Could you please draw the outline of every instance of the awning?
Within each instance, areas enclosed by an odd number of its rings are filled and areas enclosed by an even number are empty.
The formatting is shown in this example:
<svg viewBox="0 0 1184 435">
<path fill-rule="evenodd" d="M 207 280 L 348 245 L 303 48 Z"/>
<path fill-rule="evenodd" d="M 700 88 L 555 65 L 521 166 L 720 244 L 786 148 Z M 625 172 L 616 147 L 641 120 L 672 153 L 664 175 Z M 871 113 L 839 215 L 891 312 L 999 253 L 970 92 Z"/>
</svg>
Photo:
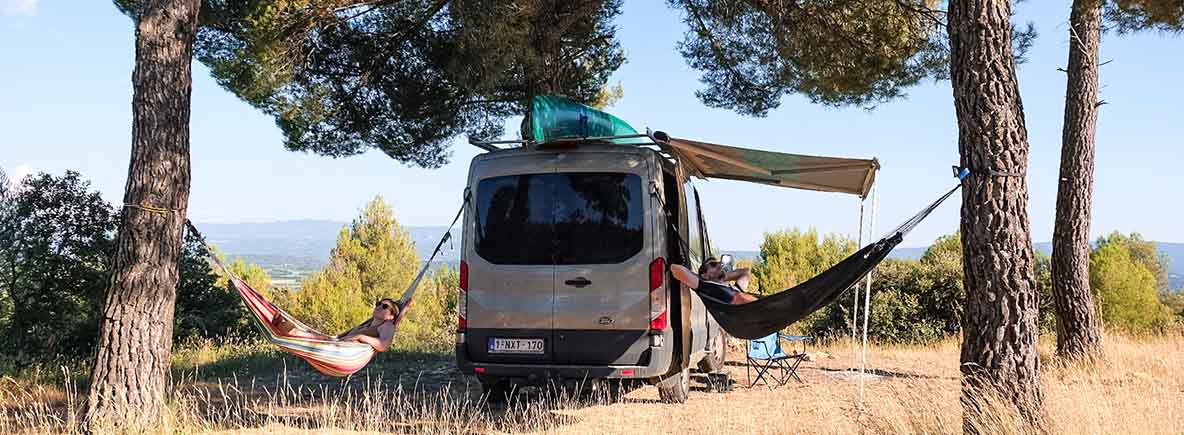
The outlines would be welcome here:
<svg viewBox="0 0 1184 435">
<path fill-rule="evenodd" d="M 676 138 L 671 138 L 665 143 L 687 168 L 690 175 L 702 178 L 712 178 L 736 180 L 765 184 L 781 187 L 853 194 L 865 198 L 873 185 L 879 165 L 876 159 L 860 159 L 825 157 L 784 153 L 734 147 Z"/>
</svg>

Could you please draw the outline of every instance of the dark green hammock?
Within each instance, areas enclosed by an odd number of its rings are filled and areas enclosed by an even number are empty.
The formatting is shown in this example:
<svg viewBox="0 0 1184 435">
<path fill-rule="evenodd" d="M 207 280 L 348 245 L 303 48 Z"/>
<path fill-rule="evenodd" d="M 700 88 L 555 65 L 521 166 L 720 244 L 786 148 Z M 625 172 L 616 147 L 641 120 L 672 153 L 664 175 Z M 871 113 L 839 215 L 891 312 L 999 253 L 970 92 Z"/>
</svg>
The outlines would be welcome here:
<svg viewBox="0 0 1184 435">
<path fill-rule="evenodd" d="M 779 331 L 833 302 L 845 293 L 848 289 L 861 280 L 875 267 L 902 241 L 903 237 L 957 190 L 961 185 L 954 187 L 920 212 L 879 240 L 861 249 L 820 274 L 794 287 L 749 303 L 736 305 L 728 304 L 700 293 L 701 298 L 709 311 L 722 328 L 732 336 L 744 339 L 758 339 Z M 967 172 L 963 171 L 958 178 L 964 178 Z"/>
</svg>

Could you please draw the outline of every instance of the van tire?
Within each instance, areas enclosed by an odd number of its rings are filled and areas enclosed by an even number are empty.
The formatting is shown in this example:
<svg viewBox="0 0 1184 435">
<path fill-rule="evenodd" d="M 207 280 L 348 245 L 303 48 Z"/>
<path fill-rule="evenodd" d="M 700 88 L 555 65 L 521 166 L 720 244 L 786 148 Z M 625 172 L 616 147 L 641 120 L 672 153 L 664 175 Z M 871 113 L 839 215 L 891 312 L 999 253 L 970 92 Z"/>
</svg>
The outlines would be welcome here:
<svg viewBox="0 0 1184 435">
<path fill-rule="evenodd" d="M 511 382 L 495 378 L 481 378 L 480 382 L 482 389 L 482 393 L 485 397 L 487 403 L 494 404 L 503 404 L 509 402 L 514 393 L 514 388 Z"/>
<path fill-rule="evenodd" d="M 673 376 L 660 380 L 657 384 L 660 400 L 665 403 L 672 403 L 681 404 L 687 401 L 689 394 L 690 369 L 686 368 Z"/>
<path fill-rule="evenodd" d="M 721 331 L 715 338 L 713 348 L 711 352 L 701 359 L 698 365 L 699 371 L 703 373 L 718 373 L 725 369 L 728 336 Z"/>
</svg>

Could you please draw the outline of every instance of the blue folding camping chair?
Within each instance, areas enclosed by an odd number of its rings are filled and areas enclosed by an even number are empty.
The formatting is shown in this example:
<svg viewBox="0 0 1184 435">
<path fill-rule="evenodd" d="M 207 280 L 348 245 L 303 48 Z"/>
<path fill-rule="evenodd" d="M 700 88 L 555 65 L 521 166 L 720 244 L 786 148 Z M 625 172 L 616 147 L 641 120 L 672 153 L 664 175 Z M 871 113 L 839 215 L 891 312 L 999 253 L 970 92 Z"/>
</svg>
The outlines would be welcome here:
<svg viewBox="0 0 1184 435">
<path fill-rule="evenodd" d="M 779 386 L 783 386 L 791 377 L 799 382 L 803 382 L 796 373 L 798 367 L 806 356 L 804 352 L 785 353 L 781 346 L 781 339 L 804 342 L 812 337 L 805 336 L 790 336 L 778 333 L 774 333 L 756 340 L 750 340 L 747 353 L 748 364 L 746 368 L 746 375 L 750 382 L 750 388 L 763 380 L 767 386 L 770 379 Z M 780 369 L 780 376 L 776 376 L 768 372 L 774 368 Z M 754 368 L 757 372 L 756 379 L 752 379 L 751 372 Z"/>
</svg>

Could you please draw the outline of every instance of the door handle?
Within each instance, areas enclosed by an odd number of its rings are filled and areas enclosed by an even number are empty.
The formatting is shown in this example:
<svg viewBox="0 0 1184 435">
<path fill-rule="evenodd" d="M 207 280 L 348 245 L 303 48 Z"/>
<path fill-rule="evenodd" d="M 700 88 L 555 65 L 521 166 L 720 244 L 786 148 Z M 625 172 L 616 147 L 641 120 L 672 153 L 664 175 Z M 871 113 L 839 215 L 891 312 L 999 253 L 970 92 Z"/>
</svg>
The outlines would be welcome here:
<svg viewBox="0 0 1184 435">
<path fill-rule="evenodd" d="M 587 286 L 591 284 L 591 281 L 586 278 L 582 277 L 577 277 L 577 278 L 564 281 L 564 284 L 578 288 L 582 288 Z"/>
</svg>

